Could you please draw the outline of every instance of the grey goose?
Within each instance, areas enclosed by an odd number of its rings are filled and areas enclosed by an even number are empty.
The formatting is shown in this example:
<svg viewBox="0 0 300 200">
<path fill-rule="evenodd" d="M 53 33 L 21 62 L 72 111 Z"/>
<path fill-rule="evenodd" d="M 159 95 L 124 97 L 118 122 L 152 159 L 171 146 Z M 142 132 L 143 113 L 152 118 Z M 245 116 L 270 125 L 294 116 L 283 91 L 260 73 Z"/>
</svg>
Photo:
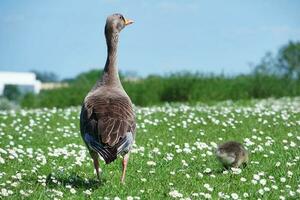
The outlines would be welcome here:
<svg viewBox="0 0 300 200">
<path fill-rule="evenodd" d="M 107 17 L 105 28 L 105 34 L 107 46 L 107 58 L 102 77 L 94 86 L 86 96 L 83 103 L 80 116 L 80 129 L 82 138 L 86 145 L 93 160 L 94 167 L 96 171 L 98 179 L 100 179 L 99 168 L 99 155 L 105 160 L 106 164 L 113 162 L 119 154 L 123 154 L 122 167 L 122 171 L 121 182 L 124 183 L 125 176 L 130 150 L 132 147 L 135 137 L 135 116 L 131 100 L 123 88 L 119 78 L 117 63 L 117 49 L 119 34 L 124 27 L 132 23 L 134 21 L 126 19 L 120 14 L 114 14 Z"/>
</svg>

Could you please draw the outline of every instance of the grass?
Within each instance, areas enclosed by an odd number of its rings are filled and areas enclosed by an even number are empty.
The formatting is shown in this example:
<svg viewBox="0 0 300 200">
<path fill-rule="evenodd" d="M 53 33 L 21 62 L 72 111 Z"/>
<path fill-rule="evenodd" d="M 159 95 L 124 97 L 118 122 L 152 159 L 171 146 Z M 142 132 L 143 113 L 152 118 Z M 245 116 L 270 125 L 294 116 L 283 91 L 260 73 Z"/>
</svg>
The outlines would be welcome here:
<svg viewBox="0 0 300 200">
<path fill-rule="evenodd" d="M 138 122 L 136 144 L 130 156 L 125 186 L 121 184 L 119 180 L 121 175 L 121 158 L 109 165 L 100 164 L 103 171 L 100 182 L 96 179 L 91 160 L 82 141 L 79 131 L 79 107 L 73 107 L 62 109 L 48 109 L 22 110 L 17 112 L 9 111 L 0 113 L 0 198 L 19 199 L 81 199 L 85 198 L 98 199 L 151 199 L 164 199 L 183 198 L 200 199 L 209 198 L 216 199 L 222 197 L 232 199 L 300 199 L 300 98 L 284 98 L 277 100 L 271 99 L 240 102 L 239 103 L 225 102 L 216 103 L 212 105 L 198 104 L 194 105 L 184 104 L 167 104 L 160 106 L 137 108 L 136 113 Z M 236 172 L 228 171 L 222 172 L 222 168 L 214 156 L 215 145 L 228 140 L 236 140 L 242 142 L 247 148 L 250 153 L 250 162 L 246 168 Z"/>
</svg>

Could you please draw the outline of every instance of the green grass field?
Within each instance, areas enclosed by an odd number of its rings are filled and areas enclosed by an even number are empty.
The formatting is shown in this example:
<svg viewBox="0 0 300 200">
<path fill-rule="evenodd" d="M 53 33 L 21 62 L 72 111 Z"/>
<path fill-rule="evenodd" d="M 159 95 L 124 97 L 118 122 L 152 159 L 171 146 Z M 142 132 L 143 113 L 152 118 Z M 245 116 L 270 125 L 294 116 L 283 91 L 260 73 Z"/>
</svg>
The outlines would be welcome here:
<svg viewBox="0 0 300 200">
<path fill-rule="evenodd" d="M 121 158 L 107 166 L 101 161 L 102 174 L 101 181 L 97 181 L 91 160 L 82 141 L 79 131 L 79 106 L 65 109 L 49 109 L 21 110 L 17 112 L 0 112 L 0 198 L 17 199 L 121 199 L 243 199 L 300 199 L 300 98 L 284 98 L 277 100 L 272 99 L 235 103 L 229 102 L 222 102 L 212 105 L 167 104 L 163 106 L 155 107 L 135 108 L 138 122 L 136 143 L 130 157 L 127 171 L 126 184 L 122 185 L 119 180 L 121 175 Z M 241 170 L 223 171 L 214 154 L 215 145 L 228 140 L 236 140 L 242 142 L 250 153 L 250 161 L 247 167 Z"/>
</svg>

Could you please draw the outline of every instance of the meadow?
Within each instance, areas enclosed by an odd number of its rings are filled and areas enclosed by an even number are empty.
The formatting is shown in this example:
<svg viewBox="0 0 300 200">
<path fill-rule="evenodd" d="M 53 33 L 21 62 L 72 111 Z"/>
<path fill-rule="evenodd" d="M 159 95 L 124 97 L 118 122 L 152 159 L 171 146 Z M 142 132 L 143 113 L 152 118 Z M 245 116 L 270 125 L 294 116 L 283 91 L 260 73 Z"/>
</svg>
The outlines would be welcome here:
<svg viewBox="0 0 300 200">
<path fill-rule="evenodd" d="M 0 111 L 0 199 L 110 199 L 114 200 L 123 199 L 131 200 L 136 199 L 300 199 L 300 97 L 289 98 L 236 101 L 223 101 L 208 105 L 199 103 L 195 104 L 177 103 L 146 107 L 136 107 L 137 129 L 136 142 L 130 156 L 125 186 L 121 184 L 119 179 L 121 175 L 121 158 L 108 166 L 101 161 L 102 174 L 100 182 L 96 179 L 91 159 L 82 141 L 79 131 L 79 107 L 57 108 L 23 109 L 16 111 Z M 229 140 L 237 140 L 244 144 L 250 154 L 250 162 L 246 168 L 223 171 L 214 154 L 217 144 Z"/>
</svg>

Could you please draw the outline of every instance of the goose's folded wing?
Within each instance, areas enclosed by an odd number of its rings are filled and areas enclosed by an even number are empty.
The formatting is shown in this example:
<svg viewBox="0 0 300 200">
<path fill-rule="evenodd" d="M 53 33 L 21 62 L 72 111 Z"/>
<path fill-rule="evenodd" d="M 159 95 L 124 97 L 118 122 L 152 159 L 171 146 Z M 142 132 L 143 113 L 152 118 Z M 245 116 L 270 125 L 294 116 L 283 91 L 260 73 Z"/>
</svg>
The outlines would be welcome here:
<svg viewBox="0 0 300 200">
<path fill-rule="evenodd" d="M 132 105 L 128 97 L 124 96 L 111 98 L 102 98 L 98 96 L 92 96 L 87 98 L 85 102 L 85 107 L 87 111 L 87 118 L 93 120 L 97 121 L 97 125 L 96 130 L 102 141 L 102 143 L 107 144 L 110 146 L 113 146 L 122 138 L 126 136 L 124 135 L 128 132 L 134 133 L 135 129 L 135 118 L 133 110 Z"/>
</svg>

